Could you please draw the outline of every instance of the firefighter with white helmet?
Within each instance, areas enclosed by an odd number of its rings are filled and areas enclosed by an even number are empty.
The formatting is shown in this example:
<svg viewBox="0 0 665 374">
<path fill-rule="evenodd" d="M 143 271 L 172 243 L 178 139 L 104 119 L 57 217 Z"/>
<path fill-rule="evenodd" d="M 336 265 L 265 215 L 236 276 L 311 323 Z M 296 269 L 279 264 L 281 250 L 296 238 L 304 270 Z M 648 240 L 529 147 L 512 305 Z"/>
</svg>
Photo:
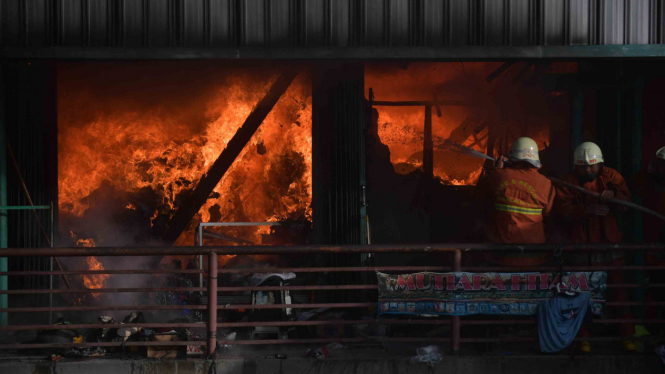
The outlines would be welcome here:
<svg viewBox="0 0 665 374">
<path fill-rule="evenodd" d="M 615 216 L 616 210 L 624 212 L 625 208 L 609 205 L 604 199 L 612 198 L 627 201 L 632 201 L 630 192 L 624 179 L 617 171 L 605 165 L 603 154 L 599 146 L 591 142 L 584 142 L 577 147 L 574 152 L 574 170 L 562 179 L 567 182 L 597 193 L 601 195 L 600 199 L 566 188 L 561 188 L 557 190 L 556 208 L 557 214 L 561 221 L 564 235 L 569 242 L 576 243 L 619 243 L 621 239 L 621 232 L 618 227 Z M 615 253 L 599 253 L 591 256 L 592 262 L 596 265 L 618 266 L 624 263 L 623 256 Z M 632 336 L 635 330 L 633 326 L 629 324 L 620 325 L 622 336 Z M 609 283 L 621 283 L 621 273 L 617 271 L 608 272 Z M 617 289 L 612 294 L 620 301 L 626 300 L 625 289 Z M 634 342 L 624 341 L 624 348 L 629 351 L 635 350 Z M 590 351 L 589 342 L 584 341 L 581 345 L 583 351 Z M 586 330 L 582 329 L 580 335 L 585 336 Z M 626 316 L 629 312 L 624 311 Z"/>
<path fill-rule="evenodd" d="M 563 213 L 562 217 L 569 222 L 572 231 L 568 230 L 569 240 L 573 242 L 591 243 L 600 242 L 621 242 L 621 233 L 618 228 L 615 217 L 608 204 L 580 193 L 561 188 L 558 201 L 562 203 L 559 207 L 558 212 Z M 598 193 L 604 198 L 615 198 L 631 202 L 631 194 L 623 177 L 615 170 L 604 165 L 604 157 L 599 146 L 591 142 L 584 142 L 577 147 L 574 152 L 574 160 L 575 170 L 563 179 L 567 182 L 572 183 Z"/>
<path fill-rule="evenodd" d="M 596 165 L 594 164 L 604 163 L 604 161 L 601 149 L 594 143 L 590 142 L 584 142 L 578 146 L 575 150 L 574 155 L 574 164 L 582 166 L 587 165 Z"/>
<path fill-rule="evenodd" d="M 486 241 L 497 243 L 540 243 L 545 242 L 545 232 L 543 222 L 543 218 L 551 212 L 554 201 L 555 191 L 550 181 L 537 171 L 541 166 L 538 151 L 538 145 L 531 138 L 523 137 L 516 140 L 512 146 L 509 159 L 505 159 L 505 165 L 489 171 L 478 183 L 475 191 L 475 195 L 479 204 L 478 212 L 479 218 L 482 222 Z"/>
</svg>

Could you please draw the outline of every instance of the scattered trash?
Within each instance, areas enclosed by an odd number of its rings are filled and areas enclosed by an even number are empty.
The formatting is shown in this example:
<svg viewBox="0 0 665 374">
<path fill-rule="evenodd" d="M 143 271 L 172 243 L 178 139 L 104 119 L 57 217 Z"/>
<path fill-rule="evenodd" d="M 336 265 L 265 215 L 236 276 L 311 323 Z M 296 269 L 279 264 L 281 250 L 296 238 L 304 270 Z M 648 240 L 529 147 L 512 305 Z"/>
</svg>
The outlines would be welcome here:
<svg viewBox="0 0 665 374">
<path fill-rule="evenodd" d="M 56 362 L 62 359 L 63 357 L 59 355 L 53 354 L 50 355 L 50 359 L 52 362 Z"/>
<path fill-rule="evenodd" d="M 72 343 L 79 344 L 83 342 L 83 336 L 81 335 L 77 335 L 72 339 Z"/>
<path fill-rule="evenodd" d="M 330 358 L 332 356 L 332 352 L 342 349 L 346 348 L 345 346 L 339 343 L 331 343 L 326 346 L 320 348 L 312 349 L 308 349 L 306 352 L 305 357 L 313 358 L 322 359 Z"/>
<path fill-rule="evenodd" d="M 65 357 L 100 357 L 105 356 L 106 352 L 104 348 L 100 347 L 88 347 L 84 348 L 69 348 L 63 351 L 62 355 Z"/>
<path fill-rule="evenodd" d="M 412 364 L 419 363 L 425 363 L 432 366 L 442 361 L 443 356 L 440 351 L 439 347 L 434 345 L 423 347 L 417 349 L 417 355 L 411 358 L 410 361 Z"/>
</svg>

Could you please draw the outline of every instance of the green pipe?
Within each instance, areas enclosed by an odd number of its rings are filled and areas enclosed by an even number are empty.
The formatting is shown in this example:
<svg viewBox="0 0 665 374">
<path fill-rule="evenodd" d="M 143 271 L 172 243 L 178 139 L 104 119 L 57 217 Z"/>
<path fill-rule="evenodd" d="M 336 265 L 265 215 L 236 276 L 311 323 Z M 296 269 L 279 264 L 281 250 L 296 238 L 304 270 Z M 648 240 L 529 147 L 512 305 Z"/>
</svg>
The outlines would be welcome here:
<svg viewBox="0 0 665 374">
<path fill-rule="evenodd" d="M 51 207 L 47 205 L 42 205 L 38 206 L 0 206 L 0 210 L 30 210 L 34 209 L 41 210 L 46 210 L 51 209 Z"/>
<path fill-rule="evenodd" d="M 0 206 L 5 207 L 8 205 L 7 200 L 7 173 L 6 152 L 4 99 L 4 85 L 2 81 L 3 72 L 0 66 Z M 6 209 L 0 209 L 0 248 L 8 248 L 8 213 Z M 7 257 L 0 257 L 0 272 L 8 272 Z M 7 276 L 0 276 L 0 290 L 5 291 L 8 289 Z M 8 299 L 6 293 L 0 296 L 0 308 L 8 308 Z M 8 313 L 0 313 L 0 326 L 6 326 L 8 322 Z"/>
</svg>

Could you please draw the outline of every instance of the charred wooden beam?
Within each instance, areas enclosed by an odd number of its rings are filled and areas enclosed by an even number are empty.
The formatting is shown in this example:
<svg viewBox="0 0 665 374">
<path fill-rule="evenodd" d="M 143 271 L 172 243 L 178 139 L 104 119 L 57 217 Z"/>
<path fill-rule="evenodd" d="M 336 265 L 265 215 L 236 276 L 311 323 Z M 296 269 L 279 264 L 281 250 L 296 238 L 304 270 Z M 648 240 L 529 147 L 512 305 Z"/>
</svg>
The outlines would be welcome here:
<svg viewBox="0 0 665 374">
<path fill-rule="evenodd" d="M 511 62 L 507 62 L 503 64 L 498 68 L 487 76 L 485 80 L 488 84 L 489 83 L 501 75 L 506 71 L 513 65 L 516 63 L 512 60 Z"/>
<path fill-rule="evenodd" d="M 194 216 L 203 206 L 218 183 L 252 137 L 279 99 L 286 91 L 298 73 L 296 69 L 291 68 L 280 75 L 263 98 L 258 103 L 223 151 L 207 172 L 201 179 L 193 192 L 185 202 L 179 207 L 171 221 L 163 238 L 166 242 L 173 243 L 180 235 L 190 222 Z"/>
</svg>

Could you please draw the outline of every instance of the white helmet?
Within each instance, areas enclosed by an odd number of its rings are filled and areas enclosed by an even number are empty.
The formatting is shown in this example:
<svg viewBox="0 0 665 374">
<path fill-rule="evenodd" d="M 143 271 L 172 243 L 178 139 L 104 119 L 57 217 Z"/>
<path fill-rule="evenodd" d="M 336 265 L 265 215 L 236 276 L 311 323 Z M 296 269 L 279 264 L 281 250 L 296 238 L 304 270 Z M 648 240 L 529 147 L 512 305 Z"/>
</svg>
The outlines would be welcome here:
<svg viewBox="0 0 665 374">
<path fill-rule="evenodd" d="M 601 149 L 595 143 L 589 142 L 584 142 L 577 147 L 574 152 L 574 165 L 594 165 L 599 163 L 603 163 L 604 161 Z"/>
<path fill-rule="evenodd" d="M 540 168 L 542 165 L 539 159 L 538 147 L 535 141 L 530 138 L 526 137 L 519 137 L 513 144 L 510 153 L 510 159 L 517 161 L 524 161 L 528 162 L 537 168 Z"/>
<path fill-rule="evenodd" d="M 656 157 L 660 159 L 665 160 L 665 147 L 661 147 L 656 153 Z"/>
</svg>

